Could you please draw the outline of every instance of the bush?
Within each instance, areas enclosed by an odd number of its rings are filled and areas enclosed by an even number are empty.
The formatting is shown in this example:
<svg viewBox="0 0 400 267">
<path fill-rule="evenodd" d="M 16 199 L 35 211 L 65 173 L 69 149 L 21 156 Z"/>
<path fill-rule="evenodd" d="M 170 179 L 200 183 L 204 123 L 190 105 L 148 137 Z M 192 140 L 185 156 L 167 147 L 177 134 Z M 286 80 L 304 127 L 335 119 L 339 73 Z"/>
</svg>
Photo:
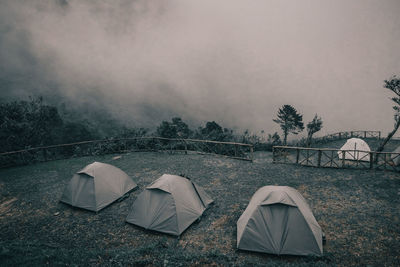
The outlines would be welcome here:
<svg viewBox="0 0 400 267">
<path fill-rule="evenodd" d="M 158 128 L 157 127 L 156 133 L 159 137 L 170 138 L 187 138 L 191 135 L 191 131 L 186 123 L 182 121 L 182 119 L 178 117 L 174 117 L 176 118 L 172 118 L 172 122 L 164 121 L 162 121 L 162 122 Z"/>
<path fill-rule="evenodd" d="M 56 107 L 43 104 L 42 98 L 30 98 L 30 101 L 16 101 L 8 103 L 4 103 L 0 104 L 0 148 L 1 152 L 16 150 L 31 147 L 55 144 L 60 141 L 60 133 L 62 130 L 63 122 Z"/>
</svg>

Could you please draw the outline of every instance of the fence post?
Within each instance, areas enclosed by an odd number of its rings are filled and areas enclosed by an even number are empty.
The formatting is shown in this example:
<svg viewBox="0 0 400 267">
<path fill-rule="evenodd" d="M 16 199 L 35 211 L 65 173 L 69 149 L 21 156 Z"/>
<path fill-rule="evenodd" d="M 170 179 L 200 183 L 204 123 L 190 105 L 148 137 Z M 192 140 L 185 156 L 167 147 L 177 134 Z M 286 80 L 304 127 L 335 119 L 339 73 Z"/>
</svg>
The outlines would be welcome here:
<svg viewBox="0 0 400 267">
<path fill-rule="evenodd" d="M 306 164 L 307 166 L 310 160 L 309 159 L 309 150 L 306 150 Z"/>
<path fill-rule="evenodd" d="M 373 169 L 373 152 L 369 152 L 370 156 L 369 154 L 370 158 L 370 169 Z"/>
<path fill-rule="evenodd" d="M 341 136 L 341 132 L 339 132 L 339 139 L 343 138 Z"/>
<path fill-rule="evenodd" d="M 378 138 L 379 141 L 381 138 L 381 131 L 379 131 Z"/>
<path fill-rule="evenodd" d="M 22 165 L 24 161 L 23 158 L 23 152 L 19 152 L 21 153 L 18 153 L 20 162 L 21 162 L 21 166 Z"/>
<path fill-rule="evenodd" d="M 44 161 L 47 161 L 47 155 L 45 147 L 44 149 L 43 147 L 42 151 L 44 159 Z"/>
<path fill-rule="evenodd" d="M 187 148 L 187 144 L 185 140 L 184 139 L 185 150 L 185 154 L 188 154 Z"/>
<path fill-rule="evenodd" d="M 319 168 L 321 164 L 321 160 L 322 152 L 321 150 L 318 150 L 318 161 L 317 165 Z"/>
<path fill-rule="evenodd" d="M 250 159 L 252 163 L 253 161 L 253 155 L 254 149 L 252 145 L 250 148 Z"/>
<path fill-rule="evenodd" d="M 344 149 L 342 152 L 342 168 L 345 168 L 345 156 L 346 152 Z"/>
<path fill-rule="evenodd" d="M 366 138 L 366 133 L 368 132 L 364 131 L 364 138 Z"/>
<path fill-rule="evenodd" d="M 299 148 L 296 148 L 296 164 L 298 164 L 299 160 L 299 156 L 300 152 Z"/>
<path fill-rule="evenodd" d="M 384 157 L 384 170 L 386 170 L 387 160 L 387 155 L 385 152 Z"/>
<path fill-rule="evenodd" d="M 237 145 L 235 143 L 234 147 L 235 145 L 235 157 L 237 157 Z"/>
<path fill-rule="evenodd" d="M 273 162 L 274 164 L 276 160 L 275 157 L 276 157 L 275 148 L 276 147 L 272 146 L 272 150 L 273 156 L 272 154 L 273 158 Z"/>
</svg>

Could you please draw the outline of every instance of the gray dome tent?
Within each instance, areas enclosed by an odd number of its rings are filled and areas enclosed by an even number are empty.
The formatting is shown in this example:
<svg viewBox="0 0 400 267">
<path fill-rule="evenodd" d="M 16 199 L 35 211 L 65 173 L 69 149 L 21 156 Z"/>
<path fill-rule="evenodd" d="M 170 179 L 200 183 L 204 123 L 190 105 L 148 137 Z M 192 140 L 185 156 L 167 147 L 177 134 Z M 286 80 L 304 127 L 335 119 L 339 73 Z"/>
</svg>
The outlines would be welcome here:
<svg viewBox="0 0 400 267">
<path fill-rule="evenodd" d="M 126 219 L 127 222 L 152 230 L 174 235 L 178 236 L 196 220 L 199 218 L 213 200 L 205 193 L 204 189 L 188 179 L 180 176 L 164 174 L 145 189 L 137 198 L 133 204 L 129 213 Z"/>
<path fill-rule="evenodd" d="M 118 168 L 108 164 L 97 162 L 88 165 L 74 175 L 65 189 L 61 198 L 62 202 L 69 204 L 73 206 L 97 212 L 121 197 L 128 192 L 136 187 L 137 187 L 136 183 L 124 172 Z"/>
<path fill-rule="evenodd" d="M 252 198 L 246 209 L 237 222 L 237 248 L 245 250 L 274 254 L 307 255 L 323 255 L 322 233 L 321 229 L 314 217 L 311 210 L 306 201 L 297 190 L 286 186 L 264 186 L 255 193 Z"/>
</svg>

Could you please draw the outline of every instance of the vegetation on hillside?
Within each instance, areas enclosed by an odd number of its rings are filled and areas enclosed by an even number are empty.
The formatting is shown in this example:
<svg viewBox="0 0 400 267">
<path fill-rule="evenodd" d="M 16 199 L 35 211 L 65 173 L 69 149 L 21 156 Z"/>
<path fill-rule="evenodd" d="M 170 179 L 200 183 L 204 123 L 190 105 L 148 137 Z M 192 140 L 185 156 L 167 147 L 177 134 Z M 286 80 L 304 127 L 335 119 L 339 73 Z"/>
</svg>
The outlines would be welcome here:
<svg viewBox="0 0 400 267">
<path fill-rule="evenodd" d="M 45 104 L 42 98 L 30 98 L 30 101 L 15 101 L 7 103 L 0 103 L 0 152 L 10 151 L 39 146 L 56 144 L 66 142 L 89 140 L 97 137 L 96 133 L 89 128 L 85 123 L 77 121 L 64 121 L 56 107 Z"/>
<path fill-rule="evenodd" d="M 143 128 L 128 127 L 113 119 L 107 113 L 94 115 L 95 119 L 89 120 L 79 114 L 75 111 L 70 111 L 63 105 L 59 108 L 46 104 L 42 97 L 25 100 L 0 103 L 0 152 L 14 151 L 28 148 L 85 141 L 99 139 L 128 138 L 142 136 L 156 136 L 168 138 L 180 138 L 184 139 L 189 138 L 218 141 L 251 143 L 258 149 L 270 149 L 273 143 L 267 144 L 263 137 L 251 133 L 247 130 L 242 133 L 236 133 L 231 129 L 223 127 L 214 121 L 209 121 L 196 129 L 191 129 L 188 124 L 179 117 L 172 118 L 171 121 L 162 121 L 158 127 L 154 130 Z"/>
<path fill-rule="evenodd" d="M 268 135 L 266 140 L 264 130 L 259 134 L 251 133 L 248 129 L 241 133 L 236 132 L 232 129 L 226 128 L 213 121 L 208 121 L 203 125 L 193 129 L 180 117 L 174 117 L 169 121 L 162 121 L 156 129 L 152 129 L 129 127 L 113 118 L 105 111 L 100 112 L 91 110 L 86 112 L 69 110 L 62 103 L 59 108 L 45 103 L 42 97 L 32 98 L 25 100 L 6 102 L 0 102 L 0 152 L 14 151 L 29 148 L 50 145 L 61 144 L 100 139 L 128 138 L 142 136 L 156 136 L 170 138 L 188 139 L 187 138 L 252 144 L 255 150 L 271 150 L 273 145 L 287 144 L 288 134 L 298 134 L 304 130 L 303 115 L 292 106 L 287 104 L 280 107 L 274 120 L 282 130 L 282 137 L 276 132 Z M 395 76 L 384 82 L 384 87 L 396 95 L 390 99 L 396 104 L 392 107 L 395 111 L 394 120 L 394 128 L 382 142 L 376 151 L 383 151 L 386 144 L 400 127 L 400 79 Z M 314 134 L 322 129 L 323 125 L 322 118 L 315 114 L 314 119 L 307 124 L 307 137 L 296 141 L 297 145 L 310 146 Z M 88 120 L 84 113 L 91 113 L 93 119 Z"/>
</svg>

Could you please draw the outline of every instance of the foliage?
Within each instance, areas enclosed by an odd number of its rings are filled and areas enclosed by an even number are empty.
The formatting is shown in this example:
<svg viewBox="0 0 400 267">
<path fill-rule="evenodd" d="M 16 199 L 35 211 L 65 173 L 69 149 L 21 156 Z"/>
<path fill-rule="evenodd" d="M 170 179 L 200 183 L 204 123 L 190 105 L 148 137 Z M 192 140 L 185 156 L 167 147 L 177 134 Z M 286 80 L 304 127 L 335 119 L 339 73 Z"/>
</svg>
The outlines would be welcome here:
<svg viewBox="0 0 400 267">
<path fill-rule="evenodd" d="M 260 134 L 252 133 L 247 129 L 244 132 L 238 139 L 239 142 L 247 144 L 252 144 L 254 148 L 254 151 L 271 151 L 272 149 L 272 144 L 265 141 L 264 135 L 264 131 L 262 130 Z"/>
<path fill-rule="evenodd" d="M 232 156 L 244 156 L 241 150 L 233 147 L 211 144 L 205 145 L 181 143 L 175 143 L 150 139 L 124 141 L 114 140 L 121 138 L 143 137 L 148 134 L 150 130 L 143 128 L 129 128 L 112 119 L 109 115 L 100 116 L 99 120 L 88 120 L 86 115 L 82 113 L 81 120 L 78 113 L 67 111 L 66 106 L 61 104 L 59 113 L 58 108 L 44 103 L 43 98 L 30 98 L 29 101 L 17 101 L 0 104 L 0 138 L 1 152 L 13 151 L 44 146 L 73 143 L 101 139 L 106 141 L 94 143 L 87 143 L 57 147 L 46 149 L 38 149 L 26 151 L 2 157 L 2 166 L 12 166 L 50 160 L 88 155 L 96 155 L 112 153 L 128 150 L 168 150 L 175 149 L 182 150 L 189 149 Z M 181 118 L 175 117 L 169 122 L 164 120 L 157 129 L 156 134 L 162 137 L 184 139 L 194 137 L 211 140 L 224 141 L 236 141 L 231 129 L 223 128 L 214 121 L 207 122 L 204 128 L 200 127 L 195 134 Z M 257 138 L 245 135 L 244 139 L 250 143 Z M 105 133 L 112 133 L 112 135 L 104 136 Z"/>
<path fill-rule="evenodd" d="M 166 138 L 187 138 L 190 136 L 191 132 L 188 125 L 180 118 L 178 117 L 174 117 L 171 122 L 165 121 L 163 121 L 157 129 L 156 132 L 158 136 Z"/>
<path fill-rule="evenodd" d="M 148 134 L 149 130 L 145 128 L 128 128 L 124 127 L 122 130 L 122 132 L 119 136 L 119 137 L 124 138 L 141 137 L 145 136 Z"/>
<path fill-rule="evenodd" d="M 400 108 L 400 80 L 395 74 L 391 79 L 387 80 L 384 81 L 384 88 L 385 88 L 396 94 L 396 96 L 391 98 L 391 99 L 395 104 L 392 108 L 396 111 L 395 118 L 396 121 L 399 120 Z"/>
<path fill-rule="evenodd" d="M 321 130 L 323 126 L 322 118 L 321 119 L 316 113 L 312 121 L 310 121 L 307 125 L 307 145 L 308 147 L 311 143 L 312 138 L 313 134 Z"/>
<path fill-rule="evenodd" d="M 268 137 L 267 142 L 272 144 L 273 145 L 280 145 L 282 142 L 278 133 L 276 131 L 275 133 L 271 135 L 272 134 L 268 134 Z"/>
<path fill-rule="evenodd" d="M 7 151 L 21 149 L 28 147 L 47 145 L 53 144 L 60 141 L 60 133 L 62 133 L 63 122 L 57 110 L 57 108 L 44 104 L 42 98 L 30 98 L 30 101 L 16 101 L 8 103 L 0 103 L 0 151 Z"/>
<path fill-rule="evenodd" d="M 264 137 L 260 137 L 256 135 L 255 134 L 253 138 L 257 138 L 259 141 L 255 143 L 252 143 L 254 147 L 254 151 L 272 151 L 273 146 L 280 145 L 282 144 L 282 142 L 278 133 L 276 132 L 273 134 L 268 134 L 267 140 L 266 141 Z M 265 132 L 263 131 L 260 133 L 262 134 Z"/>
<path fill-rule="evenodd" d="M 205 127 L 203 128 L 200 127 L 200 131 L 202 135 L 203 138 L 210 140 L 222 141 L 224 138 L 223 134 L 224 132 L 221 126 L 214 121 L 210 122 L 207 122 Z"/>
<path fill-rule="evenodd" d="M 28 101 L 23 100 L 6 103 L 0 103 L 0 152 L 13 151 L 29 148 L 36 147 L 85 141 L 104 138 L 104 133 L 114 133 L 114 137 L 123 137 L 142 136 L 146 134 L 148 130 L 141 128 L 137 129 L 124 127 L 107 116 L 97 121 L 90 122 L 85 119 L 79 119 L 79 115 L 73 112 L 67 112 L 65 106 L 61 105 L 61 115 L 57 107 L 45 104 L 41 97 L 30 97 Z M 62 154 L 75 154 L 71 147 L 58 152 Z"/>
<path fill-rule="evenodd" d="M 60 104 L 59 108 L 44 103 L 43 98 L 31 98 L 27 101 L 17 101 L 0 104 L 0 152 L 13 151 L 37 147 L 60 144 L 66 144 L 92 140 L 107 139 L 113 142 L 102 142 L 98 145 L 92 146 L 84 144 L 80 146 L 65 146 L 45 151 L 39 150 L 23 152 L 24 156 L 20 160 L 16 154 L 8 160 L 10 164 L 15 161 L 29 163 L 52 159 L 86 155 L 110 153 L 127 149 L 125 144 L 116 143 L 110 139 L 141 137 L 147 135 L 183 139 L 192 138 L 228 142 L 240 142 L 252 144 L 256 150 L 270 150 L 270 145 L 266 144 L 264 138 L 252 133 L 247 130 L 241 135 L 235 136 L 233 129 L 225 128 L 214 121 L 209 121 L 203 126 L 194 131 L 189 128 L 188 124 L 179 117 L 175 117 L 168 121 L 162 121 L 154 133 L 144 128 L 129 128 L 115 120 L 106 113 L 102 114 L 85 106 L 82 110 L 68 110 L 65 104 Z M 208 144 L 206 147 L 195 146 L 196 150 L 233 156 L 240 156 L 242 152 L 232 147 Z M 150 140 L 144 144 L 127 145 L 139 149 L 161 150 L 174 148 L 174 144 L 167 141 L 155 142 Z M 181 144 L 176 144 L 180 150 L 192 148 Z M 89 119 L 93 116 L 97 119 Z"/>
<path fill-rule="evenodd" d="M 79 141 L 84 141 L 91 140 L 95 139 L 95 134 L 89 130 L 86 126 L 81 123 L 73 122 L 68 122 L 64 124 L 63 131 L 63 137 L 62 142 L 65 143 L 71 143 Z"/>
<path fill-rule="evenodd" d="M 276 119 L 273 119 L 274 122 L 278 123 L 283 131 L 284 137 L 284 138 L 283 142 L 285 146 L 287 142 L 287 137 L 289 133 L 297 134 L 303 130 L 304 129 L 304 125 L 302 119 L 302 115 L 299 113 L 297 111 L 293 106 L 289 105 L 283 105 L 278 111 Z"/>
<path fill-rule="evenodd" d="M 233 130 L 226 128 L 224 128 L 214 121 L 209 121 L 208 123 L 207 121 L 205 127 L 199 127 L 197 132 L 195 133 L 194 137 L 200 139 L 218 141 L 234 141 L 234 139 Z"/>
<path fill-rule="evenodd" d="M 390 99 L 396 104 L 393 107 L 393 108 L 395 112 L 394 119 L 394 128 L 383 141 L 382 143 L 377 150 L 378 152 L 383 151 L 385 146 L 387 143 L 393 136 L 397 131 L 400 126 L 400 79 L 395 75 L 388 80 L 384 80 L 384 88 L 385 88 L 389 90 L 395 94 L 396 95 Z M 378 158 L 376 158 L 377 162 Z"/>
</svg>

